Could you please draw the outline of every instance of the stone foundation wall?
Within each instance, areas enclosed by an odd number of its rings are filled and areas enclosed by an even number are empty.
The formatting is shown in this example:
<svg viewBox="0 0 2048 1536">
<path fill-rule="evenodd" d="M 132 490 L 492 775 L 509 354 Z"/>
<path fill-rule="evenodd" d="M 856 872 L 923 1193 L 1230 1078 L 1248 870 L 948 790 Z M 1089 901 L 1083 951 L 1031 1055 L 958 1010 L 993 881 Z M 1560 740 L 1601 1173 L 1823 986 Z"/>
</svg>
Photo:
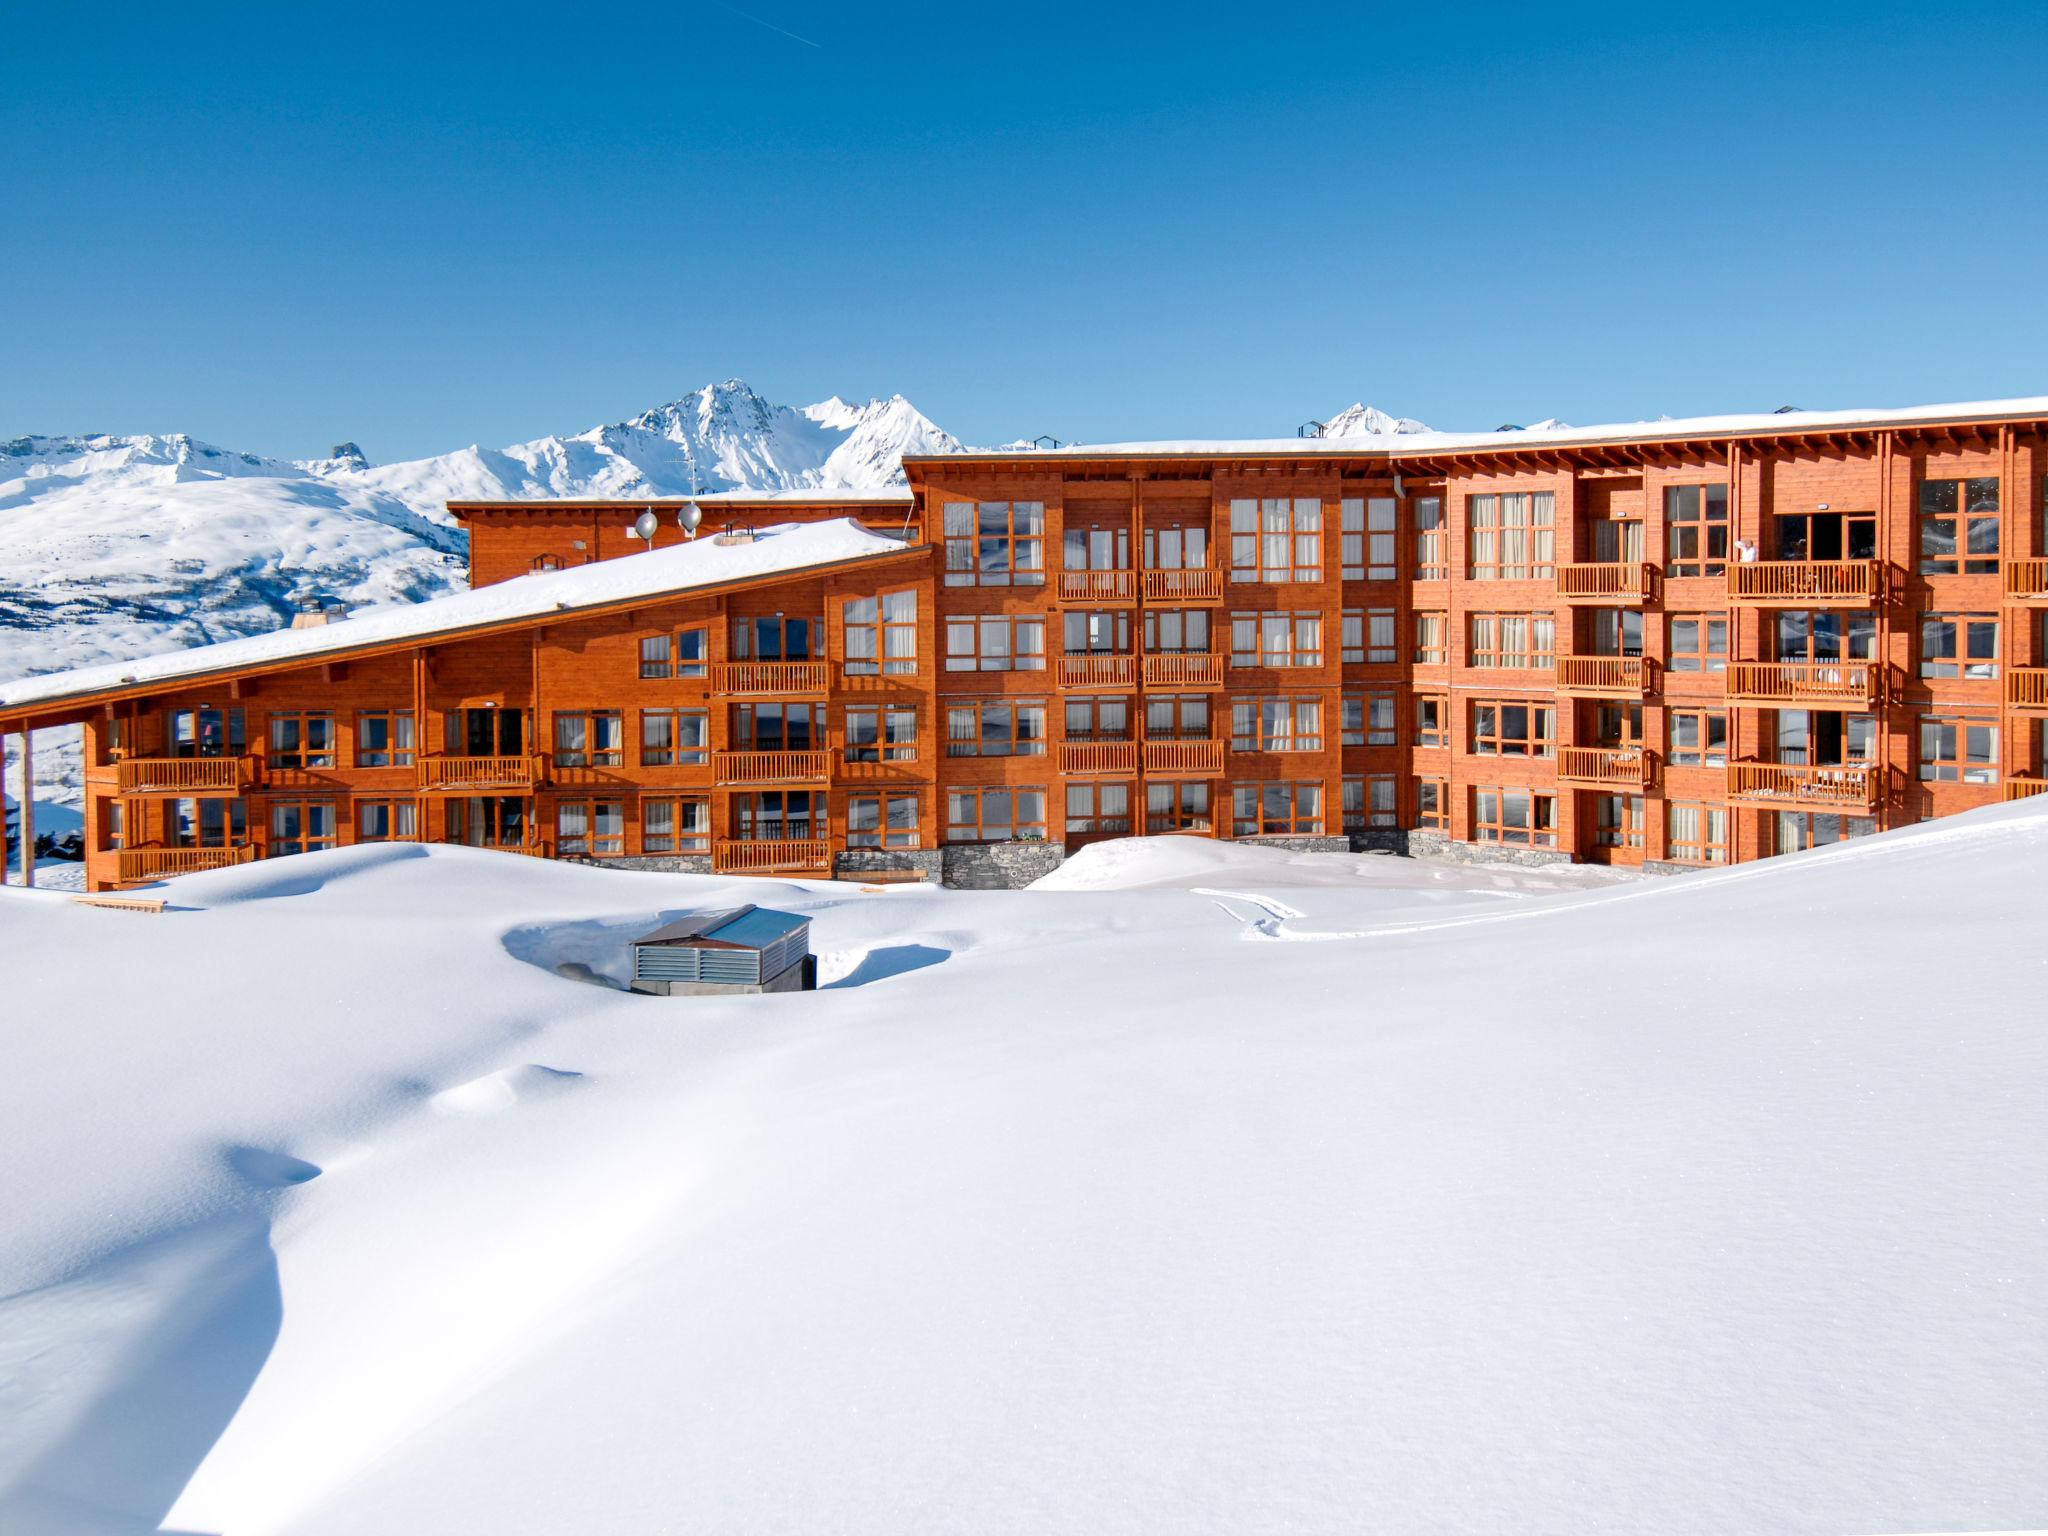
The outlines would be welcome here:
<svg viewBox="0 0 2048 1536">
<path fill-rule="evenodd" d="M 1349 852 L 1379 852 L 1406 855 L 1410 852 L 1411 832 L 1399 829 L 1373 829 L 1352 833 L 1348 836 Z"/>
<path fill-rule="evenodd" d="M 1051 842 L 1005 842 L 969 845 L 948 845 L 943 850 L 943 883 L 951 888 L 973 890 L 1019 889 L 1059 867 L 1065 856 L 1062 845 Z"/>
<path fill-rule="evenodd" d="M 1525 848 L 1491 843 L 1482 844 L 1458 841 L 1441 832 L 1429 830 L 1416 830 L 1407 834 L 1407 852 L 1413 856 L 1434 858 L 1467 865 L 1501 865 L 1530 868 L 1553 867 L 1575 862 L 1568 852 L 1558 849 Z"/>
<path fill-rule="evenodd" d="M 710 854 L 676 854 L 603 857 L 599 858 L 565 858 L 560 861 L 610 869 L 678 874 L 712 874 L 712 860 Z"/>
<path fill-rule="evenodd" d="M 915 871 L 924 879 L 936 883 L 944 879 L 944 850 L 883 850 L 861 849 L 839 851 L 835 861 L 835 875 L 842 879 L 859 879 L 864 875 L 889 872 Z"/>
<path fill-rule="evenodd" d="M 1294 852 L 1351 852 L 1351 839 L 1345 836 L 1252 836 L 1233 839 L 1237 843 L 1283 849 Z"/>
<path fill-rule="evenodd" d="M 1676 863 L 1658 860 L 1646 860 L 1641 867 L 1642 873 L 1660 875 L 1681 875 L 1698 872 L 1704 868 L 1713 867 L 1684 863 Z"/>
</svg>

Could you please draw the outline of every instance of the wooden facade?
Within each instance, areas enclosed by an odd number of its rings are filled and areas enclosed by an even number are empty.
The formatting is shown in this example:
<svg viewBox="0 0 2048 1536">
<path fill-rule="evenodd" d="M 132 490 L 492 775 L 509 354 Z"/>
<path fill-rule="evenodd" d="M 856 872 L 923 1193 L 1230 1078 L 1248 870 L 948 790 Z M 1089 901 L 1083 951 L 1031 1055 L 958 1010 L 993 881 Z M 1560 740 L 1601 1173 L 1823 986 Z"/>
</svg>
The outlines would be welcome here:
<svg viewBox="0 0 2048 1536">
<path fill-rule="evenodd" d="M 704 533 L 848 516 L 905 540 L 900 554 L 268 670 L 95 694 L 0 717 L 6 732 L 79 719 L 86 725 L 89 883 L 98 890 L 285 851 L 399 835 L 598 859 L 696 859 L 730 872 L 829 872 L 848 849 L 905 855 L 988 838 L 1078 843 L 1134 832 L 1333 840 L 1464 853 L 1670 866 L 1743 861 L 2034 792 L 2048 780 L 2048 544 L 2042 539 L 2048 419 L 1998 412 L 1973 417 L 1354 454 L 1340 444 L 914 457 L 900 497 L 706 497 Z M 474 585 L 640 552 L 630 527 L 648 503 L 456 504 L 471 533 Z M 684 537 L 661 502 L 657 547 Z M 668 672 L 642 654 L 660 636 L 669 640 Z M 390 748 L 397 715 L 409 716 L 410 748 Z"/>
</svg>

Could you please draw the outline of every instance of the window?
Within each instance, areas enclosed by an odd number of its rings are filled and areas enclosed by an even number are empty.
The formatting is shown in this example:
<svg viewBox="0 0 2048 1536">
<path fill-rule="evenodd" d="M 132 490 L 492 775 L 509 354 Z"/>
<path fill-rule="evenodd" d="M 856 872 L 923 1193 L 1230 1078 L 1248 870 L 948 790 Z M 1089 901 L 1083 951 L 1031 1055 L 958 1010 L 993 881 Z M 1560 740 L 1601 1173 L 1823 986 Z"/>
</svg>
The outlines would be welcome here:
<svg viewBox="0 0 2048 1536">
<path fill-rule="evenodd" d="M 1414 615 L 1416 632 L 1415 665 L 1447 666 L 1449 653 L 1448 614 L 1443 612 L 1418 612 Z"/>
<path fill-rule="evenodd" d="M 1046 750 L 1046 708 L 1042 701 L 991 700 L 987 701 L 957 701 L 946 704 L 948 757 L 1043 755 Z"/>
<path fill-rule="evenodd" d="M 1672 765 L 1682 767 L 1725 766 L 1727 761 L 1728 719 L 1724 711 L 1673 709 L 1669 716 L 1669 760 Z"/>
<path fill-rule="evenodd" d="M 1340 561 L 1342 579 L 1393 580 L 1396 574 L 1397 502 L 1391 497 L 1343 498 L 1340 505 Z"/>
<path fill-rule="evenodd" d="M 1930 679 L 1990 679 L 1998 677 L 1999 622 L 1997 614 L 1923 613 L 1921 620 L 1921 644 L 1920 677 Z"/>
<path fill-rule="evenodd" d="M 1418 828 L 1444 830 L 1448 828 L 1448 781 L 1437 778 L 1424 778 L 1419 780 L 1416 824 Z"/>
<path fill-rule="evenodd" d="M 448 799 L 445 810 L 446 842 L 468 846 L 516 849 L 528 848 L 528 800 L 515 796 L 465 796 Z"/>
<path fill-rule="evenodd" d="M 1643 796 L 1613 795 L 1594 796 L 1594 842 L 1596 846 L 1609 848 L 1642 849 L 1645 845 L 1645 801 Z"/>
<path fill-rule="evenodd" d="M 273 768 L 330 769 L 336 766 L 336 735 L 333 713 L 328 711 L 271 713 L 269 725 L 270 735 L 269 766 Z"/>
<path fill-rule="evenodd" d="M 1723 615 L 1694 613 L 1671 615 L 1668 670 L 1675 673 L 1725 673 L 1728 659 L 1729 619 Z"/>
<path fill-rule="evenodd" d="M 554 764 L 561 767 L 622 766 L 624 761 L 624 717 L 619 711 L 593 711 L 589 712 L 556 712 Z"/>
<path fill-rule="evenodd" d="M 1618 510 L 1607 517 L 1593 520 L 1590 526 L 1592 535 L 1592 560 L 1596 563 L 1640 564 L 1644 557 L 1644 526 L 1638 513 Z"/>
<path fill-rule="evenodd" d="M 1447 579 L 1448 569 L 1444 537 L 1443 501 L 1441 497 L 1418 497 L 1414 501 L 1416 528 L 1416 557 L 1415 580 L 1438 581 Z"/>
<path fill-rule="evenodd" d="M 1391 828 L 1397 825 L 1397 781 L 1394 775 L 1346 776 L 1341 782 L 1341 806 L 1343 826 L 1347 832 L 1375 828 Z"/>
<path fill-rule="evenodd" d="M 1317 498 L 1262 498 L 1231 501 L 1231 581 L 1236 582 L 1314 582 L 1322 580 L 1322 509 Z"/>
<path fill-rule="evenodd" d="M 1130 711 L 1130 702 L 1126 697 L 1069 697 L 1064 704 L 1065 738 L 1071 741 L 1127 741 L 1132 739 Z"/>
<path fill-rule="evenodd" d="M 1921 574 L 1995 574 L 1999 568 L 2000 538 L 2000 484 L 1997 476 L 1924 481 L 1919 492 Z"/>
<path fill-rule="evenodd" d="M 1145 565 L 1149 569 L 1202 569 L 1208 566 L 1207 542 L 1209 532 L 1205 526 L 1169 526 L 1144 530 Z"/>
<path fill-rule="evenodd" d="M 947 841 L 954 843 L 1045 839 L 1046 833 L 1046 793 L 1042 787 L 994 787 L 948 791 Z"/>
<path fill-rule="evenodd" d="M 1339 733 L 1340 747 L 1365 746 L 1365 695 L 1356 693 L 1347 693 L 1340 697 L 1340 720 Z"/>
<path fill-rule="evenodd" d="M 845 640 L 843 670 L 846 675 L 908 675 L 916 671 L 917 645 L 917 594 L 913 590 L 847 600 L 843 606 Z"/>
<path fill-rule="evenodd" d="M 1720 864 L 1729 862 L 1728 811 L 1722 807 L 1683 803 L 1674 803 L 1669 806 L 1667 816 L 1667 859 L 1676 862 L 1707 864 Z"/>
<path fill-rule="evenodd" d="M 1210 736 L 1210 702 L 1207 695 L 1150 695 L 1145 698 L 1146 736 L 1154 740 L 1207 740 Z"/>
<path fill-rule="evenodd" d="M 1548 848 L 1556 846 L 1555 796 L 1517 788 L 1478 788 L 1473 791 L 1473 839 L 1477 842 Z"/>
<path fill-rule="evenodd" d="M 1475 754 L 1550 758 L 1555 754 L 1555 707 L 1551 705 L 1506 701 L 1477 701 L 1472 704 L 1472 736 L 1469 750 Z"/>
<path fill-rule="evenodd" d="M 1148 781 L 1145 786 L 1147 819 L 1146 830 L 1150 835 L 1186 831 L 1208 831 L 1211 827 L 1211 786 L 1206 782 L 1162 782 Z"/>
<path fill-rule="evenodd" d="M 1345 663 L 1390 663 L 1398 660 L 1395 610 L 1388 608 L 1365 610 L 1346 609 L 1342 613 L 1341 660 Z"/>
<path fill-rule="evenodd" d="M 103 846 L 106 850 L 117 851 L 127 847 L 127 826 L 126 801 L 115 796 L 102 801 L 104 808 L 106 834 Z"/>
<path fill-rule="evenodd" d="M 1775 540 L 1775 558 L 1786 561 L 1821 562 L 1874 559 L 1876 552 L 1876 518 L 1874 512 L 1840 512 L 1815 510 L 1811 512 L 1777 513 L 1770 519 Z"/>
<path fill-rule="evenodd" d="M 1667 574 L 1672 577 L 1718 576 L 1725 573 L 1729 544 L 1728 489 L 1726 484 L 1667 486 L 1665 500 Z"/>
<path fill-rule="evenodd" d="M 530 564 L 530 572 L 535 573 L 544 573 L 562 570 L 562 561 L 558 555 L 544 554 L 533 558 Z"/>
<path fill-rule="evenodd" d="M 1127 783 L 1071 783 L 1066 790 L 1066 832 L 1070 835 L 1106 834 L 1128 835 L 1132 829 L 1130 802 L 1131 788 Z"/>
<path fill-rule="evenodd" d="M 1023 586 L 1044 584 L 1044 505 L 1038 501 L 949 502 L 944 507 L 945 583 L 949 586 Z"/>
<path fill-rule="evenodd" d="M 239 756 L 246 751 L 244 712 L 239 709 L 224 709 L 202 706 L 195 709 L 176 709 L 171 712 L 169 738 L 171 755 L 176 758 Z"/>
<path fill-rule="evenodd" d="M 735 750 L 754 751 L 805 751 L 825 747 L 827 726 L 827 708 L 824 704 L 765 701 L 735 704 L 732 708 L 732 745 Z"/>
<path fill-rule="evenodd" d="M 1313 698 L 1238 698 L 1232 701 L 1232 751 L 1276 752 L 1321 750 L 1323 744 L 1320 700 Z"/>
<path fill-rule="evenodd" d="M 643 710 L 641 717 L 642 727 L 641 762 L 642 766 L 701 766 L 709 763 L 709 711 L 704 709 Z"/>
<path fill-rule="evenodd" d="M 1340 746 L 1398 746 L 1396 694 L 1390 690 L 1377 690 L 1369 693 L 1353 693 L 1344 695 L 1341 700 Z"/>
<path fill-rule="evenodd" d="M 1468 662 L 1471 667 L 1531 670 L 1547 670 L 1554 666 L 1555 638 L 1555 618 L 1548 614 L 1474 613 L 1470 615 Z"/>
<path fill-rule="evenodd" d="M 711 850 L 711 811 L 709 799 L 700 797 L 650 799 L 642 802 L 642 851 L 649 854 L 670 853 L 702 853 Z"/>
<path fill-rule="evenodd" d="M 1869 714 L 1850 714 L 1830 710 L 1810 711 L 1780 709 L 1775 712 L 1775 762 L 1788 765 L 1849 765 L 1874 761 L 1877 743 L 1876 716 Z"/>
<path fill-rule="evenodd" d="M 271 803 L 271 838 L 268 857 L 281 857 L 335 847 L 337 843 L 337 819 L 334 803 L 326 801 L 289 801 Z"/>
<path fill-rule="evenodd" d="M 1323 785 L 1318 782 L 1278 782 L 1234 785 L 1233 790 L 1233 834 L 1237 837 L 1323 835 Z"/>
<path fill-rule="evenodd" d="M 852 795 L 847 802 L 846 846 L 850 848 L 916 848 L 920 846 L 918 796 L 912 793 Z"/>
<path fill-rule="evenodd" d="M 1144 647 L 1151 654 L 1206 653 L 1210 647 L 1210 614 L 1205 610 L 1146 609 L 1144 616 Z"/>
<path fill-rule="evenodd" d="M 1120 522 L 1114 525 L 1091 525 L 1070 520 L 1063 527 L 1062 544 L 1063 569 L 1073 571 L 1101 571 L 1128 570 L 1130 566 L 1130 537 L 1128 527 Z"/>
<path fill-rule="evenodd" d="M 592 857 L 622 854 L 624 850 L 624 807 L 622 801 L 562 801 L 557 808 L 557 855 L 568 857 Z"/>
<path fill-rule="evenodd" d="M 1266 613 L 1232 613 L 1231 621 L 1232 667 L 1314 667 L 1322 665 L 1322 616 L 1315 612 L 1270 612 Z"/>
<path fill-rule="evenodd" d="M 386 711 L 359 712 L 356 725 L 356 766 L 366 768 L 408 766 L 415 762 L 415 721 L 412 711 Z"/>
<path fill-rule="evenodd" d="M 806 840 L 824 837 L 827 824 L 826 795 L 821 791 L 764 791 L 733 796 L 731 804 L 735 837 L 744 841 Z"/>
<path fill-rule="evenodd" d="M 1848 816 L 1832 813 L 1806 813 L 1778 812 L 1774 824 L 1776 853 L 1783 854 L 1833 844 L 1855 837 L 1871 835 L 1876 829 L 1874 818 Z"/>
<path fill-rule="evenodd" d="M 779 615 L 736 617 L 731 620 L 732 656 L 738 660 L 775 661 L 801 661 L 823 656 L 823 624 L 817 620 Z"/>
<path fill-rule="evenodd" d="M 417 836 L 417 808 L 415 802 L 408 800 L 358 802 L 358 841 L 365 842 L 414 840 Z"/>
<path fill-rule="evenodd" d="M 639 674 L 642 679 L 667 679 L 674 675 L 674 666 L 671 636 L 664 635 L 642 636 L 639 645 Z"/>
<path fill-rule="evenodd" d="M 680 678 L 701 678 L 708 675 L 709 655 L 709 627 L 700 626 L 679 630 L 675 636 L 675 677 Z"/>
<path fill-rule="evenodd" d="M 1469 573 L 1473 579 L 1531 579 L 1552 577 L 1554 566 L 1554 492 L 1472 495 L 1466 499 Z"/>
<path fill-rule="evenodd" d="M 946 622 L 946 670 L 951 671 L 1004 671 L 1045 669 L 1043 618 L 987 615 L 948 618 Z"/>
<path fill-rule="evenodd" d="M 1072 656 L 1116 654 L 1129 654 L 1131 646 L 1131 614 L 1127 611 L 1069 611 L 1062 616 L 1062 637 L 1064 654 Z"/>
<path fill-rule="evenodd" d="M 1593 655 L 1603 656 L 1640 657 L 1643 653 L 1644 616 L 1638 611 L 1625 609 L 1596 609 L 1588 616 Z"/>
<path fill-rule="evenodd" d="M 845 759 L 849 762 L 911 761 L 917 757 L 916 711 L 913 706 L 849 706 L 846 710 Z"/>
<path fill-rule="evenodd" d="M 1846 613 L 1834 610 L 1782 610 L 1777 613 L 1774 631 L 1775 659 L 1781 662 L 1808 662 L 1854 660 L 1870 661 L 1876 659 L 1877 619 L 1873 613 Z"/>
<path fill-rule="evenodd" d="M 1448 697 L 1440 694 L 1426 694 L 1416 696 L 1416 726 L 1415 745 L 1420 748 L 1440 748 L 1448 746 Z"/>
<path fill-rule="evenodd" d="M 1998 782 L 1999 736 L 1997 720 L 1988 718 L 1935 716 L 1920 721 L 1919 777 L 1922 782 L 1954 782 L 1990 784 Z"/>
<path fill-rule="evenodd" d="M 170 828 L 172 845 L 179 848 L 241 846 L 246 842 L 246 811 L 243 799 L 202 798 L 181 798 L 173 802 Z"/>
</svg>

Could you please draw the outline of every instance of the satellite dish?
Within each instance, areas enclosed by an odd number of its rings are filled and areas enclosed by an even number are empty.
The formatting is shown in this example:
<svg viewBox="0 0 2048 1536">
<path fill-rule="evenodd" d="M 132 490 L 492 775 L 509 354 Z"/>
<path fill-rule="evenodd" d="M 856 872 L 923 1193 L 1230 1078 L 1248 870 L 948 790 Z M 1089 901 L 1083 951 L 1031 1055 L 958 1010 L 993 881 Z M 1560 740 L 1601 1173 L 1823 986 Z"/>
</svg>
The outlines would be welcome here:
<svg viewBox="0 0 2048 1536">
<path fill-rule="evenodd" d="M 658 526 L 658 522 L 655 513 L 650 509 L 645 511 L 638 517 L 633 525 L 633 533 L 642 540 L 651 543 Z"/>
<path fill-rule="evenodd" d="M 687 536 L 693 537 L 701 523 L 703 514 L 700 506 L 694 501 L 685 501 L 677 511 L 677 524 Z"/>
</svg>

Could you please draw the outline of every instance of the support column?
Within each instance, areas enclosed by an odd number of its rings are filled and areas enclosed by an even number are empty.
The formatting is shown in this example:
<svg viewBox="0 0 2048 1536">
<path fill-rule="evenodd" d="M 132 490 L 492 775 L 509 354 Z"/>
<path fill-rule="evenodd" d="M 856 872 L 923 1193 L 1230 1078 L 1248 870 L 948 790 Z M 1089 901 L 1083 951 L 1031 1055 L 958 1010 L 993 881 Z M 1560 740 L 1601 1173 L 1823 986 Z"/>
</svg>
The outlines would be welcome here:
<svg viewBox="0 0 2048 1536">
<path fill-rule="evenodd" d="M 22 798 L 19 824 L 23 882 L 24 887 L 33 888 L 35 881 L 35 857 L 33 729 L 25 724 L 21 733 Z"/>
</svg>

